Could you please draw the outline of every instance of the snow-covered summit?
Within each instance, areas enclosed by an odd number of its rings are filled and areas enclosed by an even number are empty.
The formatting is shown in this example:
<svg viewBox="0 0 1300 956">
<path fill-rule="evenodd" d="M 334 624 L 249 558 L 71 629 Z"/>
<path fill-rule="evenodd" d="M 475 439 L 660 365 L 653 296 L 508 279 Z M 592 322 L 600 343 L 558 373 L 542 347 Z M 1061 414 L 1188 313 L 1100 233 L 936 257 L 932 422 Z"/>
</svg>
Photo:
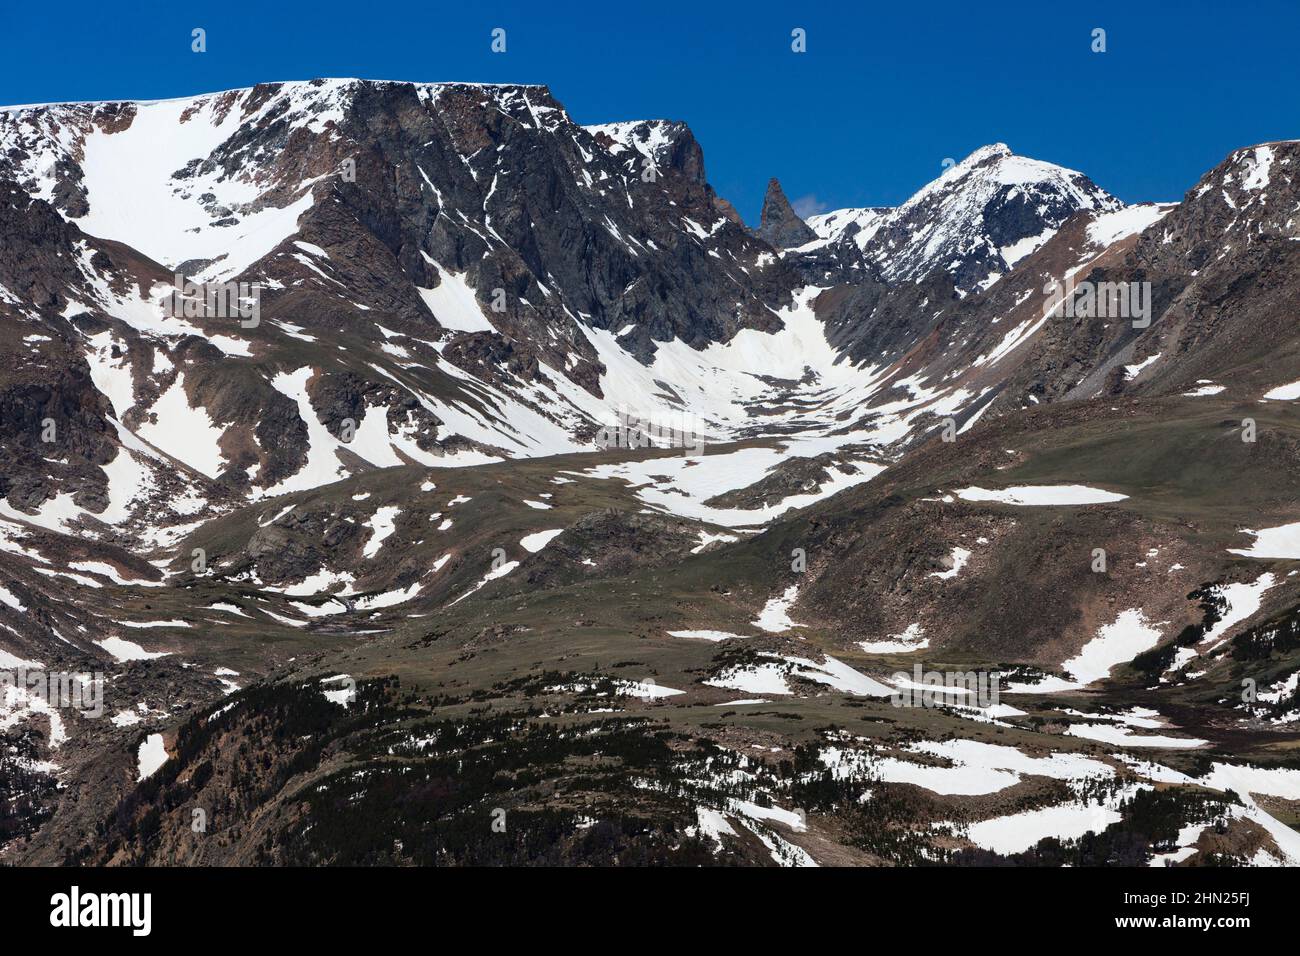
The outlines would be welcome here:
<svg viewBox="0 0 1300 956">
<path fill-rule="evenodd" d="M 940 268 L 949 273 L 962 293 L 988 286 L 1019 261 L 1043 245 L 1069 217 L 1081 210 L 1111 211 L 1123 208 L 1123 203 L 1098 187 L 1083 173 L 1016 154 L 1004 143 L 995 143 L 977 149 L 959 163 L 953 164 L 899 207 L 836 210 L 810 219 L 810 225 L 827 241 L 851 238 L 888 281 L 918 281 Z"/>
</svg>

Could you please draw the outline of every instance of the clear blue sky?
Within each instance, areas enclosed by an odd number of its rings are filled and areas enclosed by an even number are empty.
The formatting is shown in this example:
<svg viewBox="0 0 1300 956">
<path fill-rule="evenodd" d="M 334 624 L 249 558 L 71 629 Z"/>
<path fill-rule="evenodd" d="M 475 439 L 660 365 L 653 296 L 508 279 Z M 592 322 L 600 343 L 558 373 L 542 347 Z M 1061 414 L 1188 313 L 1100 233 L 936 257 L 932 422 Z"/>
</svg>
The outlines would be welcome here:
<svg viewBox="0 0 1300 956">
<path fill-rule="evenodd" d="M 1006 141 L 1016 152 L 1079 169 L 1125 201 L 1176 199 L 1235 147 L 1300 135 L 1300 3 L 1292 2 L 959 2 L 744 2 L 604 0 L 599 3 L 408 2 L 404 0 L 285 0 L 159 3 L 152 0 L 9 2 L 0 11 L 0 104 L 73 100 L 171 97 L 268 81 L 321 76 L 546 83 L 579 123 L 661 117 L 688 121 L 704 148 L 709 179 L 750 220 L 756 219 L 767 179 L 777 175 L 791 198 L 826 207 L 897 204 L 940 171 L 944 157 L 960 158 L 984 143 Z M 791 53 L 790 34 L 795 26 L 807 30 L 807 53 Z M 490 30 L 507 29 L 507 53 L 490 52 Z M 207 53 L 191 53 L 190 30 L 207 29 Z M 1107 30 L 1107 53 L 1091 53 L 1091 31 Z"/>
</svg>

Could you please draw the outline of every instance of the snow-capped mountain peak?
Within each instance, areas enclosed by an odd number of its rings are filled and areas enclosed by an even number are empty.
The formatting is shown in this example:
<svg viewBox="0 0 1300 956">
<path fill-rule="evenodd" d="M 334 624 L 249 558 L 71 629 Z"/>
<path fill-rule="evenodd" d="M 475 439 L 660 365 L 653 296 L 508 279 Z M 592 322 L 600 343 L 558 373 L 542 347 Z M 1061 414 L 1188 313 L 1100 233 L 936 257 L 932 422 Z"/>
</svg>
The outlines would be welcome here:
<svg viewBox="0 0 1300 956">
<path fill-rule="evenodd" d="M 1082 173 L 1013 153 L 1005 143 L 995 143 L 977 149 L 960 162 L 954 164 L 896 209 L 863 208 L 839 210 L 813 218 L 809 224 L 827 241 L 850 236 L 887 281 L 895 282 L 919 281 L 940 268 L 951 276 L 962 294 L 988 286 L 1019 261 L 1043 245 L 1070 216 L 1083 209 L 1105 212 L 1123 208 L 1123 203 L 1100 188 Z"/>
</svg>

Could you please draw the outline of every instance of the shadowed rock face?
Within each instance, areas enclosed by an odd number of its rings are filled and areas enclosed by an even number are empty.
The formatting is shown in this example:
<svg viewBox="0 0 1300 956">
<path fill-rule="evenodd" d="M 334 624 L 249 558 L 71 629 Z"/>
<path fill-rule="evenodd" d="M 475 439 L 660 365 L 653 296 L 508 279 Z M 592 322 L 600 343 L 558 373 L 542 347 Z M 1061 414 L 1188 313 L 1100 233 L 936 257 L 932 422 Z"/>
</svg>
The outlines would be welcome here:
<svg viewBox="0 0 1300 956">
<path fill-rule="evenodd" d="M 761 224 L 756 234 L 777 249 L 793 248 L 817 239 L 816 233 L 795 213 L 776 178 L 772 178 L 769 182 L 761 214 Z"/>
<path fill-rule="evenodd" d="M 408 280 L 423 288 L 439 285 L 438 267 L 465 275 L 483 303 L 504 289 L 503 308 L 492 317 L 501 333 L 537 343 L 549 365 L 560 366 L 567 357 L 595 359 L 573 316 L 598 329 L 636 328 L 628 340 L 639 357 L 648 358 L 656 342 L 676 338 L 699 345 L 728 339 L 740 327 L 768 327 L 785 291 L 778 275 L 755 299 L 722 266 L 726 258 L 753 259 L 761 250 L 705 182 L 703 153 L 689 129 L 682 123 L 616 124 L 591 130 L 575 125 L 545 87 L 479 87 L 452 84 L 429 92 L 408 84 L 365 84 L 350 99 L 339 127 L 362 152 L 355 183 L 338 183 L 337 199 L 385 245 Z M 687 219 L 709 233 L 698 242 L 683 228 Z"/>
<path fill-rule="evenodd" d="M 0 230 L 5 242 L 0 247 L 0 283 L 18 298 L 30 301 L 36 307 L 51 307 L 58 303 L 60 289 L 78 278 L 74 262 L 66 256 L 66 251 L 80 235 L 80 230 L 60 217 L 48 203 L 34 198 L 14 181 L 5 179 L 0 172 Z"/>
<path fill-rule="evenodd" d="M 440 285 L 439 268 L 464 274 L 482 302 L 490 301 L 496 288 L 505 292 L 499 331 L 548 345 L 557 333 L 551 364 L 566 356 L 595 360 L 573 317 L 597 329 L 637 328 L 628 339 L 640 358 L 649 358 L 655 343 L 676 337 L 696 345 L 726 340 L 740 328 L 772 328 L 771 310 L 787 302 L 792 274 L 776 265 L 742 284 L 726 262 L 752 262 L 764 249 L 706 182 L 703 151 L 685 123 L 657 121 L 579 127 L 545 87 L 318 80 L 309 83 L 270 84 L 197 98 L 178 121 L 179 133 L 209 124 L 222 130 L 216 146 L 170 173 L 173 192 L 188 191 L 217 234 L 234 229 L 259 210 L 281 208 L 310 190 L 314 200 L 297 224 L 297 236 L 326 249 L 347 247 L 338 278 L 363 304 L 427 322 L 428 312 L 414 292 Z M 51 177 L 51 200 L 72 222 L 86 216 L 83 143 L 129 134 L 146 108 L 121 103 L 41 107 L 0 115 L 0 138 L 20 183 Z M 194 270 L 221 261 L 178 253 L 158 261 Z M 219 191 L 226 181 L 252 185 L 257 198 L 240 193 L 238 202 Z M 61 154 L 53 168 L 42 165 L 43 150 Z"/>
<path fill-rule="evenodd" d="M 100 467 L 113 459 L 115 452 L 112 430 L 105 418 L 107 403 L 95 387 L 73 344 L 77 335 L 66 322 L 60 334 L 36 338 L 39 332 L 13 325 L 0 340 L 0 454 L 6 462 L 0 472 L 0 499 L 7 497 L 19 508 L 35 508 L 61 488 L 89 508 L 103 508 L 106 484 Z M 85 239 L 76 226 L 66 223 L 46 201 L 33 198 L 13 181 L 0 181 L 0 290 L 9 290 L 0 300 L 0 307 L 22 300 L 50 310 L 66 306 L 62 290 L 79 279 L 72 247 Z M 23 336 L 41 344 L 48 361 L 31 361 Z M 112 263 L 102 250 L 94 253 L 93 261 L 107 271 Z"/>
</svg>

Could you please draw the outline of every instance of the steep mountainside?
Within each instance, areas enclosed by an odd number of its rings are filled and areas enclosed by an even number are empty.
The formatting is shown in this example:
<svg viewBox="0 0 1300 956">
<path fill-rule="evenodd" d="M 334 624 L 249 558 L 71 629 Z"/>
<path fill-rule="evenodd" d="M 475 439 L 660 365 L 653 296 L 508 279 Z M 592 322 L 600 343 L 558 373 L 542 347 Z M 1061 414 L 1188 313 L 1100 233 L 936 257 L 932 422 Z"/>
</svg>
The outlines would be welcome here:
<svg viewBox="0 0 1300 956">
<path fill-rule="evenodd" d="M 1078 280 L 1150 289 L 1150 325 L 1139 328 L 1132 322 L 1100 323 L 1083 315 L 1053 323 L 1012 387 L 1028 389 L 1042 399 L 1089 397 L 1119 390 L 1153 395 L 1222 393 L 1244 399 L 1259 399 L 1300 379 L 1300 360 L 1294 323 L 1300 293 L 1293 280 L 1298 262 L 1296 210 L 1300 210 L 1299 143 L 1285 142 L 1241 149 L 1206 174 L 1154 228 L 1074 277 Z"/>
</svg>

